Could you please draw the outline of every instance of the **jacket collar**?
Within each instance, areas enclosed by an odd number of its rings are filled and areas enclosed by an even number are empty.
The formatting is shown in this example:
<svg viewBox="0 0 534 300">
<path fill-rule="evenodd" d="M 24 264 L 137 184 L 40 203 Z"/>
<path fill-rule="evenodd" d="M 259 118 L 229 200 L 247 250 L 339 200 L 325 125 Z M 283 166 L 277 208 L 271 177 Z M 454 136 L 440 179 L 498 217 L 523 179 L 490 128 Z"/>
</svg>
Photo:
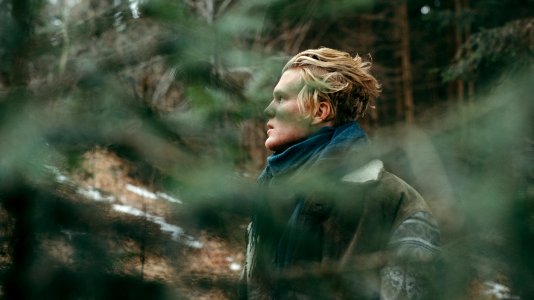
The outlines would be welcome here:
<svg viewBox="0 0 534 300">
<path fill-rule="evenodd" d="M 370 181 L 376 181 L 384 169 L 383 162 L 377 159 L 374 159 L 369 162 L 361 167 L 349 173 L 342 177 L 342 181 L 346 182 L 363 183 Z"/>
</svg>

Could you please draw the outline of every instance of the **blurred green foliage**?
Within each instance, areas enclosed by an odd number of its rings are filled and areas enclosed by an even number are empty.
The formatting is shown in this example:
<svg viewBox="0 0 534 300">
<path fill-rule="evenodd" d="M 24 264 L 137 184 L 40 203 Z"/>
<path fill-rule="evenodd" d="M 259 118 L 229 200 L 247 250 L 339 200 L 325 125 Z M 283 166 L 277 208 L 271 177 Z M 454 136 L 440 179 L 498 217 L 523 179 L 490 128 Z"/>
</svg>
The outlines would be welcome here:
<svg viewBox="0 0 534 300">
<path fill-rule="evenodd" d="M 264 47 L 292 27 L 307 22 L 322 25 L 334 19 L 349 18 L 358 13 L 375 14 L 377 8 L 391 5 L 380 1 L 147 1 L 74 1 L 0 0 L 0 79 L 0 201 L 5 211 L 2 222 L 0 279 L 4 299 L 112 299 L 171 299 L 192 298 L 181 289 L 185 283 L 148 280 L 141 275 L 122 272 L 128 256 L 151 254 L 169 259 L 174 269 L 183 269 L 184 244 L 170 240 L 168 235 L 142 217 L 113 216 L 110 203 L 85 200 L 72 182 L 62 182 L 46 165 L 74 174 L 82 168 L 83 153 L 99 147 L 111 150 L 134 166 L 132 175 L 140 181 L 179 194 L 185 205 L 173 207 L 166 216 L 195 234 L 208 227 L 229 240 L 238 240 L 253 200 L 259 199 L 251 173 L 251 150 L 242 146 L 249 141 L 241 126 L 250 123 L 261 129 L 262 110 L 271 98 L 271 90 L 288 55 L 283 52 L 283 42 Z M 435 209 L 444 234 L 441 286 L 443 293 L 434 299 L 465 299 L 473 279 L 488 280 L 503 279 L 521 299 L 533 299 L 532 278 L 534 243 L 533 120 L 532 41 L 531 1 L 515 1 L 505 9 L 494 10 L 502 2 L 477 1 L 461 20 L 472 25 L 472 33 L 456 61 L 449 54 L 445 79 L 469 78 L 491 88 L 461 107 L 446 101 L 446 112 L 422 114 L 417 125 L 374 128 L 368 156 L 381 157 L 391 168 L 417 186 Z M 444 29 L 457 25 L 458 17 L 442 6 L 443 11 L 413 20 L 415 24 L 442 24 Z M 190 289 L 222 288 L 229 299 L 235 297 L 237 281 L 186 282 Z M 65 262 L 50 254 L 43 241 L 63 241 L 72 250 L 71 261 Z M 122 239 L 132 239 L 141 250 L 132 254 L 120 246 Z M 446 35 L 434 37 L 436 45 L 451 43 Z M 425 44 L 414 42 L 412 49 L 427 49 Z M 415 12 L 423 0 L 409 3 Z M 432 33 L 418 27 L 414 35 Z M 135 15 L 132 4 L 137 2 L 140 18 Z M 434 185 L 440 176 L 447 185 Z M 299 48 L 307 47 L 306 38 Z"/>
</svg>

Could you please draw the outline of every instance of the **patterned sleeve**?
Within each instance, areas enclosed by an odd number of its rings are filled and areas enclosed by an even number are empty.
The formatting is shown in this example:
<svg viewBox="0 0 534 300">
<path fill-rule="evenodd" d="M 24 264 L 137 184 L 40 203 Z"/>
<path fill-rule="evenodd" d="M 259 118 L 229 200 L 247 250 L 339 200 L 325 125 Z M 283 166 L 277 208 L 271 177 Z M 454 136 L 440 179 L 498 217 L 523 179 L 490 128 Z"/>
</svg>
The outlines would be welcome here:
<svg viewBox="0 0 534 300">
<path fill-rule="evenodd" d="M 434 268 L 435 262 L 440 252 L 439 246 L 440 242 L 440 233 L 436 222 L 431 213 L 425 211 L 421 211 L 413 214 L 400 223 L 393 232 L 388 246 L 390 250 L 391 256 L 389 262 L 380 272 L 381 282 L 380 299 L 387 300 L 412 299 L 427 299 L 432 291 Z"/>
</svg>

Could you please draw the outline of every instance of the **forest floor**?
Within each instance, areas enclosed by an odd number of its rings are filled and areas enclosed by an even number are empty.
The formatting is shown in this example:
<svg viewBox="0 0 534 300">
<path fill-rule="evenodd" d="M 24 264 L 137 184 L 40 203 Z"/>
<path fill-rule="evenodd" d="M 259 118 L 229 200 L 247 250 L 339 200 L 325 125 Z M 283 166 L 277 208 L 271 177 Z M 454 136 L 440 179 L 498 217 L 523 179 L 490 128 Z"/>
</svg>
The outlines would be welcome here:
<svg viewBox="0 0 534 300">
<path fill-rule="evenodd" d="M 148 251 L 150 244 L 144 247 L 134 240 L 128 238 L 120 239 L 120 248 L 127 248 L 129 253 L 134 253 L 123 265 L 122 273 L 139 274 L 146 280 L 158 281 L 177 288 L 180 295 L 189 299 L 234 299 L 237 290 L 229 290 L 237 286 L 244 259 L 244 241 L 239 238 L 244 237 L 245 224 L 234 229 L 243 233 L 232 239 L 224 239 L 212 232 L 195 228 L 184 228 L 176 218 L 177 213 L 184 205 L 177 196 L 154 190 L 154 187 L 138 181 L 132 177 L 128 163 L 109 151 L 97 149 L 86 153 L 79 172 L 69 175 L 71 180 L 79 185 L 78 192 L 90 200 L 110 202 L 114 212 L 144 219 L 160 228 L 161 233 L 167 237 L 169 245 L 176 244 L 176 252 L 168 255 L 163 251 Z"/>
</svg>

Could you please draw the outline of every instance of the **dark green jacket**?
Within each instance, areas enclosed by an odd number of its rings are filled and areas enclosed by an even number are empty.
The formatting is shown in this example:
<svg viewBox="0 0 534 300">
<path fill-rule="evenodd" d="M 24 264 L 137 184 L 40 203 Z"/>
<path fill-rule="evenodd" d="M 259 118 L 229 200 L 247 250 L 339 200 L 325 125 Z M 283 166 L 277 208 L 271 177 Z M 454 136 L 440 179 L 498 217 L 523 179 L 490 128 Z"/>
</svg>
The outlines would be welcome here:
<svg viewBox="0 0 534 300">
<path fill-rule="evenodd" d="M 285 221 L 256 236 L 248 235 L 246 262 L 243 273 L 243 279 L 246 284 L 242 297 L 249 299 L 428 299 L 432 288 L 433 263 L 439 252 L 439 231 L 427 205 L 423 199 L 412 187 L 396 176 L 384 170 L 382 161 L 374 160 L 332 182 L 323 183 L 335 187 L 327 192 L 313 191 L 287 196 L 298 199 L 289 200 L 289 209 L 281 208 L 282 213 L 273 212 L 274 217 Z M 299 209 L 294 209 L 296 203 L 300 203 Z"/>
</svg>

